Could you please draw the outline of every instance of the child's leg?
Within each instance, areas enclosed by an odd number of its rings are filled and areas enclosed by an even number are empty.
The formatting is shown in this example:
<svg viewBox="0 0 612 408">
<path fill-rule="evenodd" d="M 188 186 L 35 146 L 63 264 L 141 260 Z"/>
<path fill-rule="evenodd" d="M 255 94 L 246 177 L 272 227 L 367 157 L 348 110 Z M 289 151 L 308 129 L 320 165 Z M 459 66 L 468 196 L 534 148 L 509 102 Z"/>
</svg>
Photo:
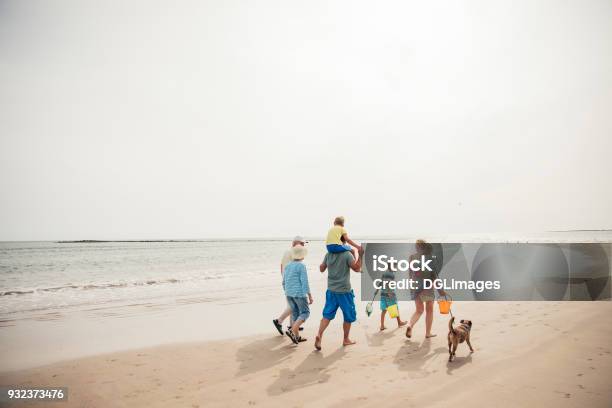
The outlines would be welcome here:
<svg viewBox="0 0 612 408">
<path fill-rule="evenodd" d="M 380 329 L 381 331 L 386 329 L 385 325 L 384 324 L 385 317 L 386 313 L 386 310 L 382 310 L 381 312 L 380 323 Z"/>
<path fill-rule="evenodd" d="M 305 321 L 299 318 L 293 323 L 293 324 L 291 329 L 296 337 L 299 336 L 299 329 L 300 327 L 304 322 Z"/>
</svg>

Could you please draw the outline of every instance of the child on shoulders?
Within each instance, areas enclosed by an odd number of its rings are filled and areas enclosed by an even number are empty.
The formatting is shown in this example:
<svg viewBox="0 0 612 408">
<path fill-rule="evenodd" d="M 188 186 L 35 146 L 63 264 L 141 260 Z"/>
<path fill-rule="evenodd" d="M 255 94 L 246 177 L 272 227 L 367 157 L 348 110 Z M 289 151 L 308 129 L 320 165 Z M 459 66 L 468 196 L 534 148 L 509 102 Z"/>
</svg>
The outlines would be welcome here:
<svg viewBox="0 0 612 408">
<path fill-rule="evenodd" d="M 356 259 L 356 254 L 355 249 L 360 250 L 361 246 L 349 238 L 347 230 L 344 227 L 345 220 L 341 215 L 335 218 L 333 227 L 328 232 L 326 242 L 326 248 L 329 253 L 339 253 L 347 251 L 350 251 Z"/>
</svg>

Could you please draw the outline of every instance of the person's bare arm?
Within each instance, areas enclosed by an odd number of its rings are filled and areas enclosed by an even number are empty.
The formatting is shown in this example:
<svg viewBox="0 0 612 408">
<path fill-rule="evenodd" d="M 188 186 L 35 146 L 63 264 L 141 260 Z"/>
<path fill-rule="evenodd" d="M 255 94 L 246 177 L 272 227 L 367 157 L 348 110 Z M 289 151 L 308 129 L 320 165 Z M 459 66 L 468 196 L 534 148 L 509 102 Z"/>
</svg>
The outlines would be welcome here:
<svg viewBox="0 0 612 408">
<path fill-rule="evenodd" d="M 356 260 L 352 260 L 354 261 L 350 264 L 350 268 L 354 271 L 358 273 L 361 273 L 362 263 L 364 251 L 360 248 L 358 252 L 359 258 Z"/>
<path fill-rule="evenodd" d="M 361 249 L 361 245 L 358 244 L 348 237 L 348 234 L 344 233 L 346 234 L 343 234 L 343 237 L 347 243 L 354 247 L 358 249 Z"/>
<path fill-rule="evenodd" d="M 283 275 L 283 266 L 281 262 L 280 267 L 280 271 L 282 277 Z"/>
<path fill-rule="evenodd" d="M 325 272 L 327 268 L 327 265 L 325 263 L 321 263 L 319 268 L 321 273 Z"/>
</svg>

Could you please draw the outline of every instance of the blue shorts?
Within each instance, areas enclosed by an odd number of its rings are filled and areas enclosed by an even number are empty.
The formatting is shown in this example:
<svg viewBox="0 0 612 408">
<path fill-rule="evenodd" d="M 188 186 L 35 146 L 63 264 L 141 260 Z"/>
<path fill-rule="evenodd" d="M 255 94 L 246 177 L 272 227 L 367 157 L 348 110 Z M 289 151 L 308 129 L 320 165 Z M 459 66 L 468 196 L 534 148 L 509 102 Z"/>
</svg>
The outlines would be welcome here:
<svg viewBox="0 0 612 408">
<path fill-rule="evenodd" d="M 310 313 L 307 297 L 293 297 L 287 296 L 287 301 L 292 311 L 291 320 L 292 325 L 295 321 L 300 320 L 306 321 L 309 317 Z"/>
<path fill-rule="evenodd" d="M 327 246 L 326 244 L 327 251 L 331 253 L 339 253 L 347 251 L 351 251 L 351 246 L 347 244 L 340 245 L 338 244 L 328 244 Z"/>
<path fill-rule="evenodd" d="M 388 307 L 393 305 L 397 304 L 397 301 L 395 297 L 392 298 L 384 296 L 381 296 L 380 301 L 380 305 L 381 311 L 383 310 L 387 310 Z"/>
<path fill-rule="evenodd" d="M 324 319 L 333 320 L 339 307 L 342 311 L 344 322 L 348 323 L 352 323 L 356 321 L 356 310 L 354 300 L 354 295 L 353 291 L 343 293 L 333 292 L 327 289 L 326 294 L 326 299 L 323 314 Z"/>
</svg>

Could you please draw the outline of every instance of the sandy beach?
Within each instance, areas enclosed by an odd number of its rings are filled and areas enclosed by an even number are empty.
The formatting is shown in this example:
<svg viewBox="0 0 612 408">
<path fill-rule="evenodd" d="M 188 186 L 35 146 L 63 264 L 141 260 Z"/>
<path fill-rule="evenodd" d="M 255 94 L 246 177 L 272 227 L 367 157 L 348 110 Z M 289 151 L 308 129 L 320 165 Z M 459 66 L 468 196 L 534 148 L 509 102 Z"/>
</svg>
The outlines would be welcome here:
<svg viewBox="0 0 612 408">
<path fill-rule="evenodd" d="M 146 408 L 271 407 L 612 408 L 612 114 L 612 1 L 396 1 L 379 4 L 363 1 L 185 1 L 5 0 L 0 3 L 0 193 L 0 408 Z M 449 321 L 473 323 L 451 333 L 462 342 L 449 363 Z M 451 315 L 438 309 L 452 303 Z"/>
<path fill-rule="evenodd" d="M 612 302 L 461 302 L 454 307 L 457 318 L 470 318 L 474 323 L 472 341 L 476 351 L 472 355 L 464 344 L 460 345 L 455 362 L 449 363 L 446 343 L 447 317 L 437 314 L 434 323 L 435 338 L 425 340 L 422 321 L 410 340 L 390 321 L 386 331 L 378 332 L 377 313 L 369 318 L 362 317 L 352 330 L 356 346 L 341 347 L 340 321 L 333 322 L 324 339 L 322 352 L 314 351 L 312 342 L 319 315 L 315 314 L 307 323 L 304 335 L 310 340 L 295 347 L 288 339 L 272 332 L 230 340 L 175 344 L 99 355 L 61 362 L 36 368 L 1 373 L 0 383 L 4 385 L 41 386 L 69 386 L 69 401 L 56 405 L 70 407 L 116 407 L 296 406 L 443 406 L 462 404 L 466 406 L 509 406 L 608 407 L 612 398 L 612 386 L 609 379 L 612 374 Z M 405 315 L 414 309 L 407 303 L 400 305 Z"/>
</svg>

